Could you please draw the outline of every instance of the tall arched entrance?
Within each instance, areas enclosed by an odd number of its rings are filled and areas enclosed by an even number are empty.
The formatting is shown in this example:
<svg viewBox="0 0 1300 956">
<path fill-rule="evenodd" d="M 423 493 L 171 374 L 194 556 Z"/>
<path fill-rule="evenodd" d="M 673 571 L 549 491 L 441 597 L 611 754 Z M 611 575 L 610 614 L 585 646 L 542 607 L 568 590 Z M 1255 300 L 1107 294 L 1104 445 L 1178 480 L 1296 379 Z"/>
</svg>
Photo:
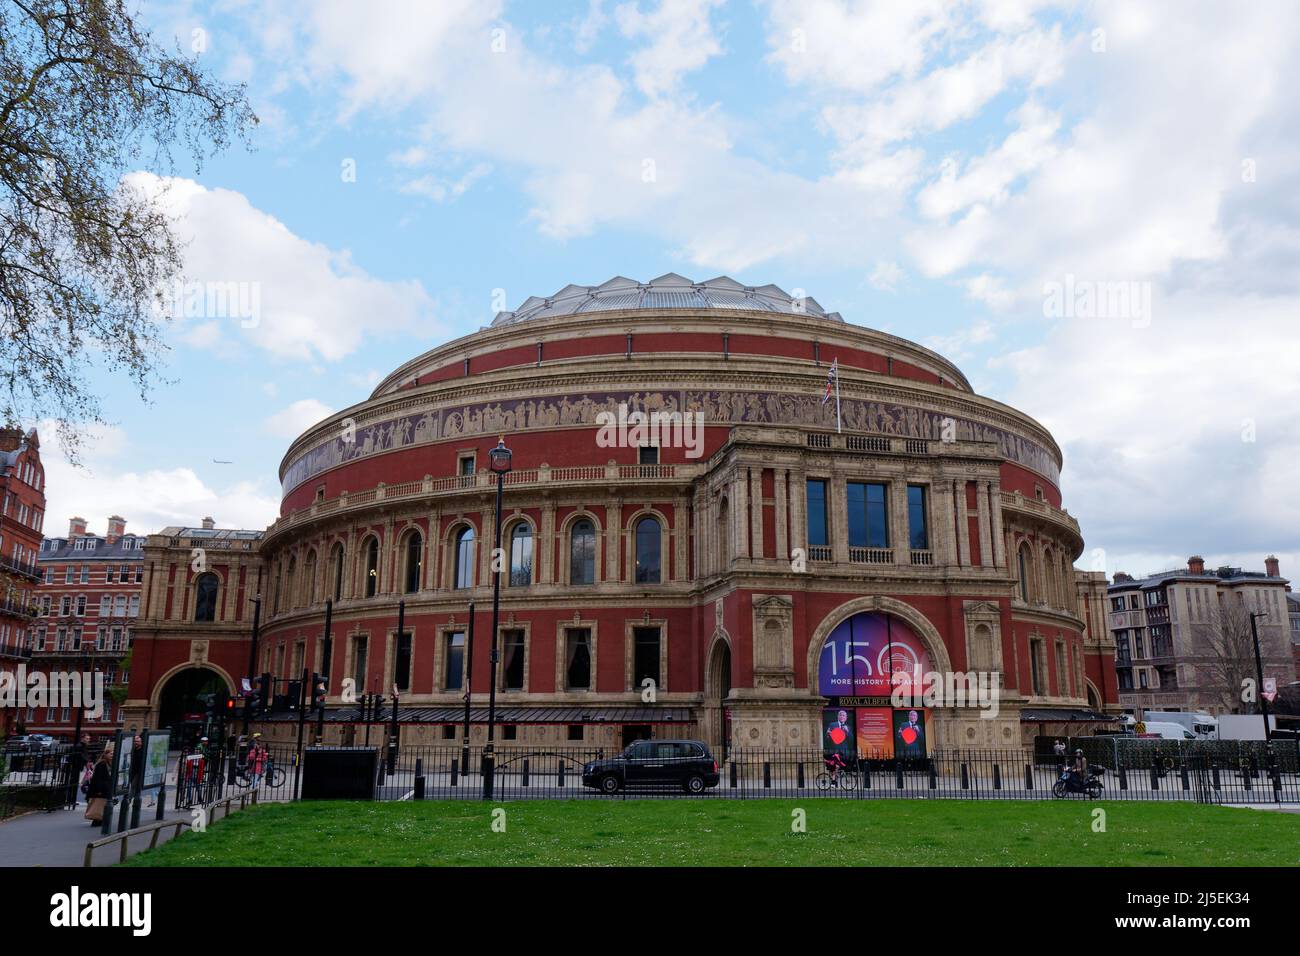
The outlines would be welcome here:
<svg viewBox="0 0 1300 956">
<path fill-rule="evenodd" d="M 731 744 L 730 719 L 727 700 L 732 688 L 731 652 L 729 642 L 719 635 L 714 641 L 706 671 L 705 694 L 705 722 L 707 741 L 721 759 L 725 760 Z"/>
<path fill-rule="evenodd" d="M 208 705 L 214 694 L 219 698 L 232 693 L 232 689 L 217 671 L 199 666 L 180 670 L 167 680 L 160 691 L 158 699 L 158 727 L 172 730 L 173 746 L 189 743 L 185 738 L 201 736 Z"/>
</svg>

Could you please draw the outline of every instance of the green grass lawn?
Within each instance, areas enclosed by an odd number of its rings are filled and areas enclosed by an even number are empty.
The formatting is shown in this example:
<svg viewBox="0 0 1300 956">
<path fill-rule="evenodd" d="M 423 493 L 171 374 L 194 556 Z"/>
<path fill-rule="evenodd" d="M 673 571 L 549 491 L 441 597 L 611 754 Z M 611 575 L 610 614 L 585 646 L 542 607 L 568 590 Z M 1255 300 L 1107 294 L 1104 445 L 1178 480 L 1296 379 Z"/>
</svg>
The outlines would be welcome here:
<svg viewBox="0 0 1300 956">
<path fill-rule="evenodd" d="M 1106 833 L 1093 832 L 1092 805 L 1082 802 L 827 800 L 706 800 L 523 801 L 496 805 L 461 801 L 393 802 L 313 802 L 259 805 L 131 859 L 127 866 L 394 866 L 645 865 L 649 866 L 898 865 L 1296 865 L 1300 860 L 1300 815 L 1173 803 L 1105 803 Z M 793 809 L 806 810 L 806 833 L 792 833 Z M 505 809 L 506 832 L 492 831 L 492 810 Z"/>
</svg>

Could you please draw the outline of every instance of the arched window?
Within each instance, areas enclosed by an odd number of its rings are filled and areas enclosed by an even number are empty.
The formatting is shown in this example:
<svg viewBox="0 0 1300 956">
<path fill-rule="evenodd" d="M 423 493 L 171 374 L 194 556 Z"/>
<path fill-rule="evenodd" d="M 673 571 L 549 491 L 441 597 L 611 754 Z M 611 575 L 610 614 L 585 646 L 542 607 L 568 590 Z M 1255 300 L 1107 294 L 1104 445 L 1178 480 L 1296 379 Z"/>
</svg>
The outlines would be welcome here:
<svg viewBox="0 0 1300 956">
<path fill-rule="evenodd" d="M 334 546 L 332 559 L 333 565 L 333 600 L 336 602 L 341 600 L 342 592 L 344 569 L 344 548 L 341 543 Z"/>
<path fill-rule="evenodd" d="M 218 587 L 218 576 L 210 571 L 199 576 L 196 581 L 195 622 L 211 622 L 215 621 Z"/>
<path fill-rule="evenodd" d="M 417 531 L 411 531 L 407 538 L 406 545 L 405 593 L 413 593 L 420 589 L 422 562 L 422 535 Z"/>
<path fill-rule="evenodd" d="M 306 601 L 306 605 L 314 605 L 316 598 L 316 553 L 313 551 L 308 554 L 304 564 L 304 578 Z"/>
<path fill-rule="evenodd" d="M 371 537 L 367 543 L 365 554 L 365 569 L 364 596 L 368 598 L 376 595 L 378 583 L 378 538 Z"/>
<path fill-rule="evenodd" d="M 595 565 L 596 537 L 593 523 L 587 519 L 581 519 L 572 526 L 570 534 L 570 584 L 593 584 L 595 579 Z"/>
<path fill-rule="evenodd" d="M 533 561 L 533 537 L 531 525 L 521 520 L 513 529 L 511 535 L 511 550 L 509 586 L 527 586 L 532 583 Z"/>
<path fill-rule="evenodd" d="M 661 530 L 659 522 L 654 518 L 648 516 L 638 520 L 635 531 L 635 582 L 640 583 L 659 583 L 661 579 Z"/>
<path fill-rule="evenodd" d="M 473 587 L 475 576 L 474 572 L 475 556 L 475 536 L 473 527 L 466 526 L 457 533 L 455 538 L 454 587 L 459 589 Z"/>
<path fill-rule="evenodd" d="M 290 610 L 298 605 L 298 596 L 295 589 L 296 585 L 296 556 L 291 555 L 286 572 L 285 587 L 286 607 Z"/>
<path fill-rule="evenodd" d="M 1020 597 L 1025 603 L 1029 603 L 1030 599 L 1029 571 L 1030 567 L 1029 549 L 1027 544 L 1022 544 L 1018 552 L 1018 566 Z"/>
</svg>

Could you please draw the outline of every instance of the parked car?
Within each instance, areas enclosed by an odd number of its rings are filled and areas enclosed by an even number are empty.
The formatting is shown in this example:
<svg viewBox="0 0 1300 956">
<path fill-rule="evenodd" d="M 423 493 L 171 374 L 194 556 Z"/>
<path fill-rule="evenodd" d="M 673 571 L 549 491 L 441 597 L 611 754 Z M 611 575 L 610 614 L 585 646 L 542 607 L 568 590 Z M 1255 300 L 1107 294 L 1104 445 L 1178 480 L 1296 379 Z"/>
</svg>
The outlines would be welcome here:
<svg viewBox="0 0 1300 956">
<path fill-rule="evenodd" d="M 33 751 L 49 751 L 57 748 L 59 744 L 58 740 L 52 736 L 47 734 L 34 734 L 29 736 L 29 749 Z"/>
<path fill-rule="evenodd" d="M 582 776 L 583 785 L 596 788 L 607 794 L 613 794 L 624 788 L 679 786 L 687 793 L 696 794 L 718 785 L 720 777 L 716 761 L 705 743 L 692 740 L 656 740 L 633 741 L 620 755 L 584 764 Z"/>
</svg>

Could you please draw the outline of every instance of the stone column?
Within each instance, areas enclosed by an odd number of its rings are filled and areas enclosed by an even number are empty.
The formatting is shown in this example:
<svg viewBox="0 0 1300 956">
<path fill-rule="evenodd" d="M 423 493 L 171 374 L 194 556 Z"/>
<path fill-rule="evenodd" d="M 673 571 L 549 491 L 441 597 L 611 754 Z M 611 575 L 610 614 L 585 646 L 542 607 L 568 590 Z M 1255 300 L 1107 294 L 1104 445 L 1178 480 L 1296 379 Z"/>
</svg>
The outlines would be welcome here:
<svg viewBox="0 0 1300 956">
<path fill-rule="evenodd" d="M 728 484 L 730 492 L 729 517 L 731 543 L 727 553 L 724 557 L 724 568 L 729 567 L 732 561 L 745 555 L 747 550 L 748 530 L 747 516 L 749 508 L 749 494 L 744 472 L 738 467 L 732 470 Z"/>
<path fill-rule="evenodd" d="M 671 579 L 677 581 L 688 580 L 687 557 L 688 551 L 689 523 L 687 517 L 688 501 L 685 496 L 679 496 L 674 499 L 673 506 L 673 536 L 672 540 L 673 568 Z"/>
<path fill-rule="evenodd" d="M 790 489 L 790 508 L 791 540 L 789 544 L 791 549 L 796 548 L 803 549 L 806 558 L 808 545 L 807 534 L 806 501 L 806 473 L 801 469 L 797 469 L 791 474 Z"/>
<path fill-rule="evenodd" d="M 889 528 L 890 543 L 894 551 L 894 563 L 898 565 L 910 565 L 910 542 L 907 515 L 907 484 L 905 479 L 890 479 L 887 490 L 887 517 Z"/>
<path fill-rule="evenodd" d="M 957 540 L 959 555 L 959 565 L 967 566 L 971 565 L 968 516 L 968 508 L 966 494 L 966 481 L 957 479 L 954 483 L 954 505 L 956 510 L 957 524 Z"/>
<path fill-rule="evenodd" d="M 990 481 L 989 486 L 989 492 L 988 496 L 992 527 L 992 539 L 995 547 L 994 562 L 997 567 L 1006 569 L 1007 565 L 1006 536 L 1003 526 L 1000 487 L 1000 482 Z"/>
<path fill-rule="evenodd" d="M 828 533 L 830 538 L 832 559 L 838 564 L 849 564 L 849 554 L 847 512 L 847 495 L 846 480 L 843 476 L 833 475 L 827 483 L 826 509 Z"/>
<path fill-rule="evenodd" d="M 764 553 L 763 524 L 764 501 L 762 491 L 762 468 L 754 468 L 749 470 L 750 484 L 750 554 L 753 559 L 762 560 Z"/>
<path fill-rule="evenodd" d="M 977 483 L 977 500 L 978 522 L 980 542 L 980 559 L 981 565 L 987 567 L 993 565 L 993 547 L 989 500 L 989 481 L 982 480 Z"/>
<path fill-rule="evenodd" d="M 787 513 L 787 487 L 784 469 L 777 468 L 774 475 L 775 515 L 775 551 L 777 560 L 781 562 L 788 562 L 790 558 L 790 545 L 786 531 Z"/>
<path fill-rule="evenodd" d="M 618 581 L 620 564 L 622 532 L 622 503 L 616 499 L 612 498 L 607 502 L 606 515 L 606 581 Z"/>
<path fill-rule="evenodd" d="M 953 530 L 953 482 L 949 479 L 938 479 L 931 485 L 931 497 L 935 527 L 932 530 L 932 543 L 935 565 L 952 565 L 956 563 L 955 544 Z"/>
<path fill-rule="evenodd" d="M 543 584 L 554 583 L 556 576 L 554 572 L 555 558 L 555 523 L 556 509 L 555 502 L 548 498 L 545 503 L 542 510 L 541 525 L 536 546 L 535 560 L 537 565 L 538 583 Z"/>
</svg>

